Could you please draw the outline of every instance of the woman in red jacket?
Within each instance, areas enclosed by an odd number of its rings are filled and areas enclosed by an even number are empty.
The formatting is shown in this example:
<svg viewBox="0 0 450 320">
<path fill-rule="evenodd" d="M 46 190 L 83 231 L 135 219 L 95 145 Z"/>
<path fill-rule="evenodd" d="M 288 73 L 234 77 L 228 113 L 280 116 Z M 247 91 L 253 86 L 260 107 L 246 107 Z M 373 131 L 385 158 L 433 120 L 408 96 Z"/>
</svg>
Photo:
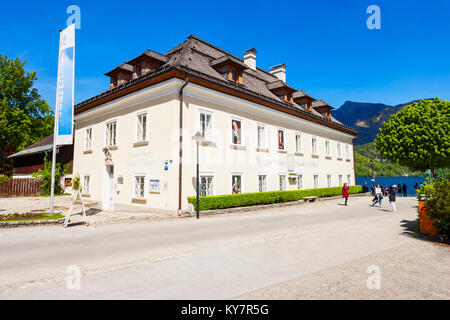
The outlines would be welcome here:
<svg viewBox="0 0 450 320">
<path fill-rule="evenodd" d="M 347 184 L 348 183 L 344 183 L 342 190 L 342 197 L 345 198 L 345 206 L 347 206 L 347 203 L 349 195 L 349 188 Z"/>
</svg>

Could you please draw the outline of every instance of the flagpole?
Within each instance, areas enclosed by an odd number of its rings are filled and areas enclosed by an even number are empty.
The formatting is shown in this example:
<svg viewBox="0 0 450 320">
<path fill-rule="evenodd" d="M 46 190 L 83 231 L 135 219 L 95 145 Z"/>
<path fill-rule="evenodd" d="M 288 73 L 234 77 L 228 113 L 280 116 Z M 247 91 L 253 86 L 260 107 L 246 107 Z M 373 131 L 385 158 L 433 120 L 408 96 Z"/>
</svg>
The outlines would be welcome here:
<svg viewBox="0 0 450 320">
<path fill-rule="evenodd" d="M 61 44 L 61 31 L 63 30 L 59 30 L 60 36 L 58 56 L 58 65 L 57 82 L 56 99 L 54 119 L 54 129 L 53 140 L 52 163 L 51 183 L 50 198 L 50 213 L 53 214 L 54 194 L 55 177 L 56 157 L 56 152 L 57 148 L 56 144 L 57 140 L 56 139 L 57 135 L 58 123 L 58 105 L 59 107 L 58 99 L 59 91 L 58 89 L 59 85 L 58 81 L 59 77 Z"/>
</svg>

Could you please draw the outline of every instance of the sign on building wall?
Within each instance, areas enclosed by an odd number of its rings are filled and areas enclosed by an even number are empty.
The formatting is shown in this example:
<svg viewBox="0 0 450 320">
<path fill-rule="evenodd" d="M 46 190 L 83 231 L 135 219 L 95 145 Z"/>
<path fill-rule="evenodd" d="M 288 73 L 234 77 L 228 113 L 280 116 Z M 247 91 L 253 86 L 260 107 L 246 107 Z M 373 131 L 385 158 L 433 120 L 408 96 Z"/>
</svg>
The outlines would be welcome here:
<svg viewBox="0 0 450 320">
<path fill-rule="evenodd" d="M 57 95 L 55 111 L 55 141 L 56 145 L 72 144 L 73 140 L 73 117 L 74 95 L 74 69 L 75 47 L 75 25 L 73 24 L 60 32 L 60 41 L 58 66 L 57 89 Z"/>
</svg>

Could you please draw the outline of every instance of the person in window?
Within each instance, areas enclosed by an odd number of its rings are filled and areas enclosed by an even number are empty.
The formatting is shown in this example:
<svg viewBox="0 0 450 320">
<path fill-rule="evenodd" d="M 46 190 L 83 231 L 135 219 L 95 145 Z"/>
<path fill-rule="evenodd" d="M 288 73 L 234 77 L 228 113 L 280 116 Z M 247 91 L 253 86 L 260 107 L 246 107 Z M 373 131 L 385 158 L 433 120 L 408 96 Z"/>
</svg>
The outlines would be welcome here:
<svg viewBox="0 0 450 320">
<path fill-rule="evenodd" d="M 348 183 L 344 183 L 343 187 L 342 188 L 342 196 L 345 200 L 345 206 L 347 206 L 347 203 L 349 195 L 349 188 L 347 184 Z"/>
<path fill-rule="evenodd" d="M 232 194 L 237 194 L 241 192 L 240 183 L 238 176 L 234 176 L 233 179 L 232 190 Z"/>
<path fill-rule="evenodd" d="M 283 131 L 279 130 L 278 133 L 278 146 L 280 150 L 284 150 L 284 142 Z"/>
<path fill-rule="evenodd" d="M 238 125 L 238 121 L 234 120 L 232 122 L 232 138 L 233 144 L 241 144 L 240 129 L 240 125 Z"/>
</svg>

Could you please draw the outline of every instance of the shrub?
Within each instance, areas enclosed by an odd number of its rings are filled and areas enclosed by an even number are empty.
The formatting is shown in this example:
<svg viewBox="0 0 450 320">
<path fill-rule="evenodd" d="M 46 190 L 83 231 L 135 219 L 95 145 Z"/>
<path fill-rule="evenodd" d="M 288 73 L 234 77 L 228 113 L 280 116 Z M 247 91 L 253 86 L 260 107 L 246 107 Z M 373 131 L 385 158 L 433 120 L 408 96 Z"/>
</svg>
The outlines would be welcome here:
<svg viewBox="0 0 450 320">
<path fill-rule="evenodd" d="M 41 196 L 47 196 L 51 194 L 51 185 L 52 165 L 52 161 L 48 159 L 49 155 L 50 154 L 46 154 L 44 160 L 44 169 L 40 169 L 36 172 L 32 174 L 32 176 L 41 180 Z M 56 161 L 55 172 L 54 194 L 62 194 L 62 189 L 59 183 L 62 177 L 68 173 L 70 164 L 66 164 L 65 166 L 60 166 L 62 165 Z"/>
<path fill-rule="evenodd" d="M 287 202 L 299 200 L 305 197 L 311 196 L 324 197 L 334 196 L 342 194 L 342 187 L 331 187 L 329 188 L 321 188 L 300 190 L 284 191 L 274 191 L 226 195 L 212 196 L 204 196 L 199 198 L 199 211 L 220 209 L 236 207 Z M 349 186 L 349 193 L 351 194 L 360 193 L 362 190 L 362 186 L 358 185 L 356 186 Z M 196 208 L 196 196 L 192 197 L 188 197 L 188 202 L 194 205 L 195 210 Z"/>
<path fill-rule="evenodd" d="M 11 178 L 9 176 L 2 174 L 0 174 L 0 185 L 5 184 L 7 184 L 10 180 Z"/>
<path fill-rule="evenodd" d="M 424 196 L 424 205 L 427 210 L 427 214 L 433 222 L 433 225 L 437 230 L 439 234 L 445 236 L 449 239 L 450 237 L 450 177 L 445 177 L 447 178 L 434 179 L 432 184 L 429 184 L 421 188 L 418 194 Z"/>
</svg>

